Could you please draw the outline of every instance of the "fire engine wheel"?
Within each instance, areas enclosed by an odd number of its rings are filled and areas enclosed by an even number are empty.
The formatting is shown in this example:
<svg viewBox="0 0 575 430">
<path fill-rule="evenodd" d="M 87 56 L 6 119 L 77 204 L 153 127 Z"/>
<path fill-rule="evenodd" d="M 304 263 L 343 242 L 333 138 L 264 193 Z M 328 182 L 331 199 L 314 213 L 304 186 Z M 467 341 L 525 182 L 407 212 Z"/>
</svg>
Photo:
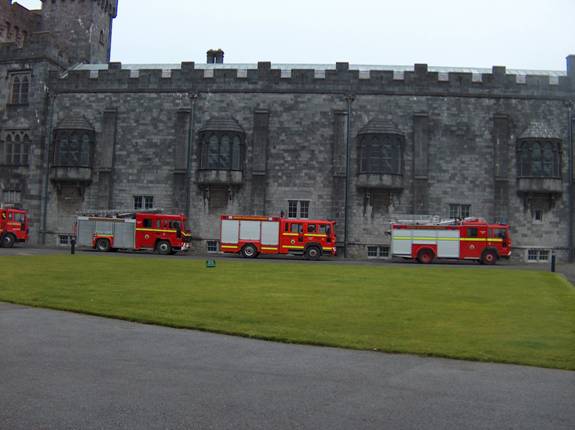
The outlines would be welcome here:
<svg viewBox="0 0 575 430">
<path fill-rule="evenodd" d="M 110 242 L 108 239 L 104 239 L 100 238 L 102 239 L 98 239 L 96 243 L 96 250 L 100 252 L 106 252 L 110 251 Z"/>
<path fill-rule="evenodd" d="M 11 234 L 5 234 L 1 239 L 0 243 L 0 247 L 8 248 L 12 248 L 14 245 L 16 241 L 15 237 Z"/>
<path fill-rule="evenodd" d="M 421 250 L 420 250 L 417 256 L 417 259 L 419 263 L 424 264 L 429 264 L 433 261 L 435 256 L 433 252 L 429 249 L 423 249 Z"/>
<path fill-rule="evenodd" d="M 245 258 L 256 258 L 258 255 L 257 249 L 254 245 L 248 244 L 243 247 L 241 251 L 241 255 Z"/>
<path fill-rule="evenodd" d="M 159 254 L 164 255 L 170 255 L 172 252 L 172 248 L 169 242 L 165 241 L 159 241 L 157 245 L 156 249 Z"/>
<path fill-rule="evenodd" d="M 306 249 L 305 254 L 305 258 L 309 260 L 319 260 L 321 256 L 321 250 L 316 246 L 311 246 Z"/>
<path fill-rule="evenodd" d="M 481 264 L 489 265 L 493 265 L 496 264 L 498 257 L 496 252 L 492 250 L 486 250 L 482 255 L 481 260 Z"/>
</svg>

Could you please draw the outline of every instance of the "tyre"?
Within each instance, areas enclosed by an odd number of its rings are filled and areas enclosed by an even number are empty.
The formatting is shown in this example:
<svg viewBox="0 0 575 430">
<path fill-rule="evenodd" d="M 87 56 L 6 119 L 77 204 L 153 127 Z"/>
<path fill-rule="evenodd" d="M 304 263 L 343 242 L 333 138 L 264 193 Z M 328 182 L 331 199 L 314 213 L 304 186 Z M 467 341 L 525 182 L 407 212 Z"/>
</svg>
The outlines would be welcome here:
<svg viewBox="0 0 575 430">
<path fill-rule="evenodd" d="M 160 241 L 159 243 L 158 241 L 156 248 L 157 252 L 161 255 L 170 255 L 172 252 L 172 248 L 169 242 L 165 241 Z"/>
<path fill-rule="evenodd" d="M 11 234 L 6 234 L 1 238 L 0 243 L 0 247 L 7 248 L 12 248 L 16 242 L 16 238 Z"/>
<path fill-rule="evenodd" d="M 420 250 L 417 256 L 417 259 L 419 263 L 424 264 L 429 264 L 433 261 L 435 256 L 432 250 L 428 249 L 423 249 L 421 250 Z"/>
<path fill-rule="evenodd" d="M 243 247 L 241 251 L 241 255 L 245 258 L 256 258 L 258 255 L 257 249 L 254 245 L 248 244 Z"/>
<path fill-rule="evenodd" d="M 311 246 L 306 249 L 305 254 L 304 254 L 306 259 L 311 260 L 319 260 L 321 256 L 321 249 L 316 246 Z"/>
<path fill-rule="evenodd" d="M 481 263 L 485 265 L 495 265 L 498 259 L 498 256 L 495 250 L 486 250 L 482 255 L 481 259 Z"/>
<path fill-rule="evenodd" d="M 106 252 L 110 251 L 111 246 L 110 245 L 110 240 L 101 238 L 96 241 L 96 250 L 100 252 Z"/>
</svg>

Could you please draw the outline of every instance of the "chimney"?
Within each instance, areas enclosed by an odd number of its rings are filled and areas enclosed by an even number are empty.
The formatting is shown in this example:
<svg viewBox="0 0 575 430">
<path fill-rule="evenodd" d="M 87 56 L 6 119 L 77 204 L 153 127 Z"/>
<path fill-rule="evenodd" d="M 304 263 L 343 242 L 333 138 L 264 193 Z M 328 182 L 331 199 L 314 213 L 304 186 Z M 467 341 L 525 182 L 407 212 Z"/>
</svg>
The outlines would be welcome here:
<svg viewBox="0 0 575 430">
<path fill-rule="evenodd" d="M 207 63 L 210 64 L 223 64 L 224 62 L 224 51 L 220 49 L 216 50 L 211 49 L 207 51 Z"/>
<path fill-rule="evenodd" d="M 570 55 L 566 57 L 566 61 L 567 65 L 566 64 L 567 72 L 567 77 L 573 82 L 575 82 L 575 55 Z"/>
</svg>

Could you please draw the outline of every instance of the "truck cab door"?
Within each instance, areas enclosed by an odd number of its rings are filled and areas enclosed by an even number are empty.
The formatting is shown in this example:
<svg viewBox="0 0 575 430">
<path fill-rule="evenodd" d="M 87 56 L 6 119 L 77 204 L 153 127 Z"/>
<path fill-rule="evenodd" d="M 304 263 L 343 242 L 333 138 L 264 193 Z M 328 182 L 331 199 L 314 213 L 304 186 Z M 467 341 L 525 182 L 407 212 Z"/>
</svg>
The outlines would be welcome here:
<svg viewBox="0 0 575 430">
<path fill-rule="evenodd" d="M 465 259 L 479 259 L 485 246 L 486 242 L 486 230 L 479 227 L 465 227 L 462 229 L 463 234 L 461 238 L 461 257 Z"/>
<path fill-rule="evenodd" d="M 153 230 L 154 230 L 153 219 L 151 218 L 143 218 L 141 225 L 137 229 L 137 233 L 136 248 L 140 249 L 143 248 L 149 249 L 153 249 L 155 245 L 156 235 Z"/>
<path fill-rule="evenodd" d="M 303 223 L 297 222 L 286 222 L 284 230 L 282 233 L 282 241 L 281 241 L 283 250 L 290 252 L 303 252 L 304 248 L 304 228 Z"/>
</svg>

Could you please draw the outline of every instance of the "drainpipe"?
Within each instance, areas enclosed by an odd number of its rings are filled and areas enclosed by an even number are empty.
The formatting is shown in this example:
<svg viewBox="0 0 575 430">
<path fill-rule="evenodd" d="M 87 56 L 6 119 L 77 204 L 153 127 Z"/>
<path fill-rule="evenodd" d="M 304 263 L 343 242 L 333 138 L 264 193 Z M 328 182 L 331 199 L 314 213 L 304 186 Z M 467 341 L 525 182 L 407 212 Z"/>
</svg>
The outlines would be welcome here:
<svg viewBox="0 0 575 430">
<path fill-rule="evenodd" d="M 352 104 L 355 99 L 353 95 L 348 95 L 344 98 L 347 104 L 347 123 L 346 146 L 346 155 L 345 178 L 345 199 L 344 203 L 345 207 L 344 224 L 344 258 L 348 258 L 348 242 L 349 220 L 350 207 L 349 200 L 350 188 L 351 158 L 351 126 Z"/>
<path fill-rule="evenodd" d="M 573 144 L 574 146 L 573 137 L 573 124 L 574 120 L 573 115 L 573 103 L 570 102 L 568 106 L 568 121 L 569 119 L 568 129 L 568 179 L 569 218 L 568 237 L 569 263 L 574 261 L 573 237 L 574 219 L 574 198 L 573 194 L 574 188 L 573 186 L 574 176 Z"/>
<path fill-rule="evenodd" d="M 191 110 L 188 129 L 189 129 L 187 151 L 186 176 L 186 183 L 185 190 L 186 194 L 185 205 L 185 213 L 189 224 L 190 220 L 191 210 L 190 211 L 191 197 L 190 195 L 191 191 L 191 183 L 192 152 L 194 140 L 194 128 L 195 120 L 196 102 L 198 98 L 198 93 L 189 93 L 189 95 L 191 106 Z"/>
<path fill-rule="evenodd" d="M 44 173 L 41 197 L 42 206 L 41 207 L 41 241 L 42 245 L 46 245 L 47 225 L 47 217 L 49 193 L 50 154 L 50 149 L 52 145 L 53 133 L 53 115 L 56 98 L 56 94 L 54 94 L 49 89 L 46 96 L 48 100 L 48 118 L 46 135 L 44 140 L 43 159 L 43 163 Z"/>
</svg>

